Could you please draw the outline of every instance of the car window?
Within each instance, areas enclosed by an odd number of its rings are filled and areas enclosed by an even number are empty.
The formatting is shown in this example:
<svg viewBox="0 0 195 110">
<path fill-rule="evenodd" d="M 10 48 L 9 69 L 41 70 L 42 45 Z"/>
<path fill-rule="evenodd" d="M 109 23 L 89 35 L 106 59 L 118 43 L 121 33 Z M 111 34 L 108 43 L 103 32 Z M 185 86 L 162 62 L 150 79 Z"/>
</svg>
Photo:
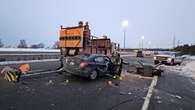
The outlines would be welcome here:
<svg viewBox="0 0 195 110">
<path fill-rule="evenodd" d="M 98 63 L 104 63 L 105 61 L 106 60 L 102 57 L 97 57 L 93 60 Z"/>
</svg>

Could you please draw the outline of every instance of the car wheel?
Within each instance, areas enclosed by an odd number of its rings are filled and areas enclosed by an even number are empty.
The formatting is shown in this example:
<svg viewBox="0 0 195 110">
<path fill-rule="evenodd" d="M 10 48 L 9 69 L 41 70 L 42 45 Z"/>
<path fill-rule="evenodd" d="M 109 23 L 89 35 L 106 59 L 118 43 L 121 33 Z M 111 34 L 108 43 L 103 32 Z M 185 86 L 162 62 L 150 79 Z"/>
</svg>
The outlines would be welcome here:
<svg viewBox="0 0 195 110">
<path fill-rule="evenodd" d="M 172 60 L 170 64 L 171 66 L 174 65 L 174 60 Z"/>
<path fill-rule="evenodd" d="M 160 64 L 159 63 L 158 61 L 154 61 L 155 66 L 156 64 Z"/>
<path fill-rule="evenodd" d="M 90 75 L 89 76 L 90 81 L 91 80 L 95 80 L 98 76 L 98 75 L 97 71 L 92 71 Z"/>
</svg>

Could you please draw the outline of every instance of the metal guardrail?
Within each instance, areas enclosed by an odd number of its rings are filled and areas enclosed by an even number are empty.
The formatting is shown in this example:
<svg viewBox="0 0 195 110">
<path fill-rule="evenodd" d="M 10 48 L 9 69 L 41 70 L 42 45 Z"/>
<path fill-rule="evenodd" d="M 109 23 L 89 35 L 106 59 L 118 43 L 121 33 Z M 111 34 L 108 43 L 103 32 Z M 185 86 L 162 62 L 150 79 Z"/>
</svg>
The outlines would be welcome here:
<svg viewBox="0 0 195 110">
<path fill-rule="evenodd" d="M 0 48 L 0 62 L 5 61 L 13 61 L 28 60 L 35 60 L 50 59 L 58 59 L 60 56 L 60 50 L 58 49 L 26 49 L 10 48 Z"/>
</svg>

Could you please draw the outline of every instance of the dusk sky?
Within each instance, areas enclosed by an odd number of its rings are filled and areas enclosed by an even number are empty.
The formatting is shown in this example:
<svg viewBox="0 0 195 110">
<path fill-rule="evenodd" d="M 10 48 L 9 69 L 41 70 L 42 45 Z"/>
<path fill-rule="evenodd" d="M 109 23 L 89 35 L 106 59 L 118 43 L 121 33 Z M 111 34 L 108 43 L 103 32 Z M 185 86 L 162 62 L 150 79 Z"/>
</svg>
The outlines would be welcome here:
<svg viewBox="0 0 195 110">
<path fill-rule="evenodd" d="M 177 40 L 179 40 L 183 43 L 195 43 L 195 0 L 0 0 L 0 37 L 6 45 L 17 45 L 20 39 L 24 39 L 30 44 L 38 43 L 42 42 L 48 46 L 52 46 L 53 42 L 58 40 L 59 38 L 58 32 L 60 28 L 60 25 L 67 26 L 74 26 L 78 24 L 78 21 L 88 21 L 93 35 L 98 36 L 106 35 L 110 38 L 115 42 L 121 43 L 121 46 L 123 46 L 123 29 L 120 23 L 124 20 L 129 20 L 129 25 L 127 29 L 126 47 L 130 47 L 131 48 L 139 46 L 140 38 L 141 36 L 145 36 L 144 42 L 144 46 L 148 47 L 148 42 L 151 41 L 151 47 L 172 47 L 173 37 L 175 35 Z"/>
</svg>

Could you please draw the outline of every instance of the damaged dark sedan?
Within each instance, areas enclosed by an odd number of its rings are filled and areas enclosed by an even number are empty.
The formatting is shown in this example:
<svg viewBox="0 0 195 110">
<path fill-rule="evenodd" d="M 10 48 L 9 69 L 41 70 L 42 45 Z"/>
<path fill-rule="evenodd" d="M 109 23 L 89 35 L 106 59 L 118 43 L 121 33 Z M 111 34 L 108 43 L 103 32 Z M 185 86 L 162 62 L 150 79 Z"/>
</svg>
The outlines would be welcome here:
<svg viewBox="0 0 195 110">
<path fill-rule="evenodd" d="M 109 57 L 104 55 L 94 54 L 88 56 L 84 55 L 79 55 L 72 57 L 66 57 L 63 64 L 64 64 L 64 69 L 65 71 L 74 75 L 86 77 L 92 80 L 94 80 L 100 76 L 106 75 L 107 74 L 114 75 L 118 75 L 120 76 L 122 69 L 122 59 L 117 59 L 113 57 Z"/>
</svg>

